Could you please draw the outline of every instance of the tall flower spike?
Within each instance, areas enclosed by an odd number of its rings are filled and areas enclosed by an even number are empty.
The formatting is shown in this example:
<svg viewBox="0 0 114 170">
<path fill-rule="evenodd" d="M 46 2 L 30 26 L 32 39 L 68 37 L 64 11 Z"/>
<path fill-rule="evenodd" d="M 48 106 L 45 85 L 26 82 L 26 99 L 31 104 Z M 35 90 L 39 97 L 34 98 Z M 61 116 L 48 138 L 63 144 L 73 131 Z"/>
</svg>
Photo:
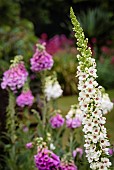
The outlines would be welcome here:
<svg viewBox="0 0 114 170">
<path fill-rule="evenodd" d="M 71 20 L 74 27 L 73 29 L 75 33 L 75 36 L 77 40 L 77 44 L 78 48 L 77 48 L 80 53 L 77 57 L 79 62 L 79 64 L 77 74 L 79 81 L 78 88 L 80 92 L 79 95 L 79 104 L 82 111 L 83 117 L 82 121 L 83 127 L 83 132 L 85 133 L 84 138 L 85 136 L 85 143 L 84 145 L 87 159 L 90 164 L 90 168 L 94 170 L 102 170 L 100 169 L 106 170 L 110 168 L 111 164 L 110 160 L 109 162 L 108 148 L 110 145 L 109 141 L 108 141 L 106 129 L 104 126 L 106 119 L 107 118 L 103 117 L 102 100 L 101 90 L 96 80 L 97 76 L 96 71 L 96 64 L 95 59 L 92 58 L 92 54 L 91 50 L 87 45 L 88 41 L 85 37 L 82 29 L 74 14 L 73 10 L 71 7 L 70 14 Z"/>
<path fill-rule="evenodd" d="M 16 55 L 18 56 L 15 56 L 14 60 L 11 60 L 11 64 L 12 63 L 9 69 L 8 70 L 4 72 L 2 81 L 1 86 L 2 89 L 10 88 L 11 90 L 15 92 L 22 87 L 23 87 L 23 86 L 27 79 L 28 75 L 28 73 L 26 69 L 23 60 L 22 62 L 23 58 L 21 55 Z"/>
<path fill-rule="evenodd" d="M 53 60 L 51 55 L 46 52 L 45 48 L 45 44 L 36 44 L 36 48 L 35 52 L 33 56 L 30 60 L 31 68 L 32 71 L 37 72 L 45 70 L 50 70 L 52 68 L 53 64 Z"/>
</svg>

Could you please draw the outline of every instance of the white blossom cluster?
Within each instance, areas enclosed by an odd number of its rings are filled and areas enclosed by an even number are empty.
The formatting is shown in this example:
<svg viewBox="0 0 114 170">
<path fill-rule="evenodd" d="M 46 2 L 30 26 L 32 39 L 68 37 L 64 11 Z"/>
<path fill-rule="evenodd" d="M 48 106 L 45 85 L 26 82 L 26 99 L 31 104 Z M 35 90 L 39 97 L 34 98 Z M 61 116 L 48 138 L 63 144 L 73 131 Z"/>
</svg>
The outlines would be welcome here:
<svg viewBox="0 0 114 170">
<path fill-rule="evenodd" d="M 108 94 L 107 93 L 103 93 L 102 96 L 102 104 L 103 114 L 106 114 L 112 110 L 114 105 L 111 101 Z"/>
<path fill-rule="evenodd" d="M 97 76 L 96 71 L 96 66 L 95 59 L 91 58 L 87 58 L 89 67 L 88 66 L 84 68 L 84 65 L 82 61 L 79 62 L 79 64 L 77 74 L 79 78 L 79 82 L 78 89 L 80 90 L 79 97 L 79 104 L 81 109 L 83 113 L 83 117 L 82 121 L 83 127 L 83 132 L 85 133 L 84 138 L 85 136 L 85 143 L 84 145 L 87 159 L 90 164 L 90 168 L 94 170 L 98 170 L 96 169 L 103 170 L 101 169 L 106 170 L 111 166 L 111 163 L 107 157 L 108 153 L 108 148 L 110 145 L 107 135 L 106 129 L 104 126 L 106 119 L 107 118 L 103 117 L 102 98 L 102 94 L 100 89 L 96 80 L 95 80 Z M 78 59 L 80 59 L 80 56 L 78 56 Z M 83 67 L 84 69 L 84 70 L 82 69 Z"/>
<path fill-rule="evenodd" d="M 82 122 L 82 112 L 79 107 L 78 105 L 74 104 L 75 105 L 71 105 L 71 107 L 69 111 L 66 116 L 66 119 L 69 119 L 74 117 L 79 118 Z"/>
<path fill-rule="evenodd" d="M 45 83 L 44 92 L 48 102 L 49 101 L 52 99 L 55 99 L 61 96 L 63 92 L 63 90 L 62 90 L 60 85 L 59 82 L 58 82 L 56 77 L 54 76 L 48 76 L 47 78 L 46 76 Z"/>
<path fill-rule="evenodd" d="M 77 20 L 72 8 L 71 7 L 70 14 L 71 19 L 73 26 L 74 26 L 73 31 L 75 31 L 75 36 L 77 40 L 77 44 L 78 48 L 76 49 L 81 53 L 77 55 L 77 56 L 79 63 L 79 65 L 77 69 L 77 75 L 79 79 L 79 83 L 78 88 L 80 92 L 79 93 L 79 105 L 83 115 L 82 123 L 83 125 L 83 129 L 85 140 L 85 144 L 84 144 L 86 156 L 90 164 L 90 168 L 93 170 L 106 170 L 110 169 L 111 163 L 108 157 L 109 157 L 109 153 L 108 152 L 110 144 L 107 135 L 106 129 L 104 126 L 106 119 L 103 115 L 102 102 L 102 95 L 100 87 L 97 82 L 96 80 L 97 76 L 96 71 L 97 73 L 96 67 L 96 63 L 94 58 L 92 58 L 92 54 L 91 50 L 88 46 L 88 41 L 85 37 L 82 29 L 79 22 Z"/>
</svg>

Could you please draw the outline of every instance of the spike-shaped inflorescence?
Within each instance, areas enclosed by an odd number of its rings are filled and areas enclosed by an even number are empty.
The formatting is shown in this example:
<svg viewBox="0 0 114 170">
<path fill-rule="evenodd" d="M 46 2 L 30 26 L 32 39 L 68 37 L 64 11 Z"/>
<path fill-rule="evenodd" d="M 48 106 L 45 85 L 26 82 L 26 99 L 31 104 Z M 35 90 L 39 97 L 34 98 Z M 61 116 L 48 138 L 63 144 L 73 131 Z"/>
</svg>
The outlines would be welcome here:
<svg viewBox="0 0 114 170">
<path fill-rule="evenodd" d="M 90 168 L 94 170 L 102 170 L 100 169 L 106 170 L 110 168 L 111 164 L 108 153 L 108 148 L 110 145 L 107 135 L 106 129 L 104 126 L 106 119 L 103 115 L 103 111 L 101 103 L 102 101 L 102 97 L 100 87 L 97 82 L 96 80 L 97 76 L 96 71 L 97 73 L 96 67 L 96 63 L 94 58 L 92 58 L 92 54 L 91 50 L 88 46 L 88 41 L 85 37 L 82 29 L 74 14 L 73 10 L 71 7 L 70 14 L 71 20 L 74 27 L 73 30 L 75 32 L 75 36 L 77 40 L 78 51 L 81 53 L 77 55 L 77 56 L 79 63 L 79 65 L 77 69 L 77 75 L 79 79 L 78 90 L 79 88 L 79 103 L 81 110 L 83 114 L 83 120 L 82 120 L 84 136 L 85 138 L 85 143 L 84 145 L 87 159 L 90 164 Z"/>
</svg>

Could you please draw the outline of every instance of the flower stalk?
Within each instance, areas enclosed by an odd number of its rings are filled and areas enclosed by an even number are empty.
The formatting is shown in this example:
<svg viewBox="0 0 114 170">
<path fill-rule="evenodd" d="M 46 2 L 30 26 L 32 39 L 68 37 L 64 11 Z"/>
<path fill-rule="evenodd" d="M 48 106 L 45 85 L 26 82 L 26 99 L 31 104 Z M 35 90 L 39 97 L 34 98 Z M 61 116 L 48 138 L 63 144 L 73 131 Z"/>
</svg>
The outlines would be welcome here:
<svg viewBox="0 0 114 170">
<path fill-rule="evenodd" d="M 70 13 L 71 21 L 74 27 L 73 30 L 75 32 L 75 36 L 77 40 L 78 51 L 81 53 L 77 55 L 77 57 L 79 62 L 79 66 L 77 68 L 77 76 L 79 79 L 78 90 L 80 91 L 78 101 L 79 99 L 79 105 L 83 115 L 82 123 L 83 125 L 83 129 L 85 140 L 85 144 L 84 144 L 86 156 L 90 164 L 90 168 L 94 170 L 103 169 L 107 170 L 111 167 L 111 163 L 108 157 L 109 157 L 109 153 L 108 152 L 110 144 L 107 135 L 106 129 L 104 126 L 106 119 L 107 118 L 103 117 L 102 99 L 101 86 L 99 86 L 96 80 L 97 76 L 96 63 L 94 58 L 92 58 L 92 54 L 91 50 L 88 46 L 88 40 L 84 35 L 83 30 L 80 25 L 75 16 L 72 8 L 71 7 Z"/>
<path fill-rule="evenodd" d="M 16 103 L 15 100 L 15 96 L 13 92 L 9 90 L 9 103 L 7 107 L 7 116 L 6 127 L 11 138 L 12 143 L 16 142 L 15 141 L 15 136 L 16 138 L 15 134 L 15 130 L 16 126 L 15 121 L 16 121 L 15 108 Z"/>
</svg>

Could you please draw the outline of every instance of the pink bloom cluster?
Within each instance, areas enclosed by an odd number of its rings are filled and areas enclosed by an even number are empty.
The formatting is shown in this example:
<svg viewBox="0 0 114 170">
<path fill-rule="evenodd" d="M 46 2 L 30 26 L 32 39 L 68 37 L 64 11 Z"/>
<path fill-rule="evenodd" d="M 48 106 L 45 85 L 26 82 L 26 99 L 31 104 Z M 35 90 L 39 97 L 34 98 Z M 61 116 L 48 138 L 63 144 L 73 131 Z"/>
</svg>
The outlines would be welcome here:
<svg viewBox="0 0 114 170">
<path fill-rule="evenodd" d="M 60 162 L 60 160 L 58 156 L 51 151 L 46 148 L 44 148 L 40 150 L 37 154 L 37 155 L 34 156 L 34 160 L 37 168 L 39 169 L 37 170 L 48 170 L 55 169 L 55 170 L 59 168 Z"/>
<path fill-rule="evenodd" d="M 58 128 L 62 126 L 63 126 L 64 122 L 64 118 L 62 117 L 63 116 L 57 113 L 56 115 L 50 118 L 50 123 L 53 129 L 54 128 Z"/>
<path fill-rule="evenodd" d="M 110 156 L 114 155 L 114 148 L 109 148 L 108 153 L 109 151 L 109 155 L 112 155 Z"/>
<path fill-rule="evenodd" d="M 26 144 L 26 148 L 29 149 L 31 149 L 33 146 L 32 142 L 30 142 Z"/>
<path fill-rule="evenodd" d="M 81 158 L 83 154 L 83 149 L 81 148 L 75 148 L 77 149 L 73 151 L 73 157 L 75 158 L 77 155 L 78 153 L 80 158 Z"/>
<path fill-rule="evenodd" d="M 76 105 L 72 105 L 70 110 L 66 116 L 66 124 L 68 128 L 77 128 L 81 126 L 82 124 L 82 113 L 80 109 L 78 109 Z"/>
<path fill-rule="evenodd" d="M 48 42 L 47 39 L 47 35 L 46 34 L 42 34 L 41 37 L 41 38 L 40 42 L 43 43 L 41 42 L 46 42 L 46 49 L 48 53 L 52 54 L 52 55 L 56 53 L 60 50 L 65 46 L 69 46 L 73 44 L 73 41 L 72 40 L 67 38 L 64 34 L 60 35 L 56 35 L 50 39 L 49 40 Z"/>
<path fill-rule="evenodd" d="M 81 126 L 81 122 L 79 118 L 76 117 L 76 118 L 67 119 L 66 122 L 67 127 L 70 128 L 77 128 Z"/>
<path fill-rule="evenodd" d="M 50 70 L 52 68 L 53 64 L 53 60 L 51 55 L 49 54 L 44 50 L 40 50 L 37 48 L 36 47 L 35 53 L 31 59 L 30 60 L 31 66 L 31 70 L 37 72 L 44 70 L 48 70 L 46 69 Z"/>
<path fill-rule="evenodd" d="M 1 88 L 4 89 L 6 89 L 8 87 L 13 91 L 15 91 L 23 86 L 25 82 L 27 79 L 28 74 L 27 70 L 26 70 L 23 62 L 22 61 L 18 63 L 14 64 L 16 65 L 11 65 L 13 66 L 8 69 L 10 70 L 5 71 L 3 75 L 3 80 L 1 84 Z"/>
<path fill-rule="evenodd" d="M 62 162 L 60 168 L 60 170 L 78 170 L 77 166 L 73 163 L 71 162 Z"/>
<path fill-rule="evenodd" d="M 34 99 L 34 98 L 30 90 L 26 91 L 24 91 L 17 97 L 16 101 L 17 105 L 23 108 L 25 106 L 32 106 Z"/>
</svg>

